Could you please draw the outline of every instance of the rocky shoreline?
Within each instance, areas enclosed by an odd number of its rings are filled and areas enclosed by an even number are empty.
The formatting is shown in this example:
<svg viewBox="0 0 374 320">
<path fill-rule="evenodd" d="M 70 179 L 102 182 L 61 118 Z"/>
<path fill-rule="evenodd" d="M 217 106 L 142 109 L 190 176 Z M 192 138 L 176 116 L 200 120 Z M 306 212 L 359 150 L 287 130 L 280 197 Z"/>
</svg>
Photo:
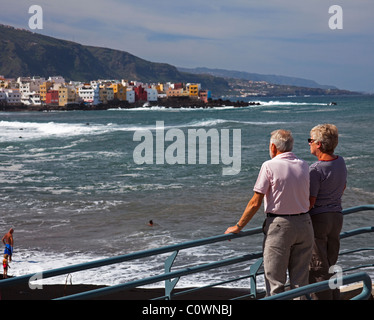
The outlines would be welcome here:
<svg viewBox="0 0 374 320">
<path fill-rule="evenodd" d="M 229 106 L 236 107 L 247 107 L 253 105 L 260 105 L 260 102 L 251 102 L 224 100 L 220 99 L 214 100 L 210 100 L 206 103 L 200 100 L 195 99 L 171 98 L 166 98 L 164 99 L 160 99 L 156 102 L 151 102 L 139 101 L 130 104 L 126 101 L 116 101 L 106 104 L 101 104 L 93 106 L 82 104 L 70 104 L 65 106 L 51 105 L 0 105 L 0 111 L 5 112 L 18 112 L 37 111 L 41 112 L 52 111 L 76 111 L 74 110 L 89 111 L 115 109 L 115 108 L 122 109 L 149 108 L 158 106 L 162 107 L 179 109 L 184 108 L 216 108 Z"/>
</svg>

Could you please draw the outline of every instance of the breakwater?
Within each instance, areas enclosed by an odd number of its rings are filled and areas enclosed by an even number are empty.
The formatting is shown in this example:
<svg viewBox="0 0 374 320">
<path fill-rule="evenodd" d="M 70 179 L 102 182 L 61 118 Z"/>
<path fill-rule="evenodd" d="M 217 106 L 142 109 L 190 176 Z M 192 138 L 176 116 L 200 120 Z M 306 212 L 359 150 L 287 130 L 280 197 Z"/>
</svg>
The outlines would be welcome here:
<svg viewBox="0 0 374 320">
<path fill-rule="evenodd" d="M 6 112 L 33 111 L 70 111 L 79 110 L 83 111 L 106 110 L 115 108 L 124 109 L 132 109 L 144 107 L 145 108 L 160 106 L 168 108 L 174 108 L 178 109 L 185 108 L 216 108 L 228 106 L 239 107 L 247 107 L 251 105 L 260 105 L 260 102 L 252 102 L 224 100 L 222 99 L 210 100 L 206 103 L 200 100 L 188 98 L 164 98 L 157 101 L 148 102 L 144 101 L 138 101 L 134 103 L 130 103 L 126 101 L 113 101 L 106 104 L 90 105 L 82 103 L 78 104 L 69 104 L 64 106 L 54 105 L 26 105 L 22 104 L 16 105 L 0 105 L 0 111 Z"/>
</svg>

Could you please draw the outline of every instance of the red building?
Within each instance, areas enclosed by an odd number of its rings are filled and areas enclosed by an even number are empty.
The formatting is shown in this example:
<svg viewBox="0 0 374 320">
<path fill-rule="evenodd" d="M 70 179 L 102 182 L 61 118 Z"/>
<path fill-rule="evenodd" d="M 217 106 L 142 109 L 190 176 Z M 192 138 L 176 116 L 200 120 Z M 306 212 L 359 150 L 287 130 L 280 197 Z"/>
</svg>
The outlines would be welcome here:
<svg viewBox="0 0 374 320">
<path fill-rule="evenodd" d="M 174 84 L 174 88 L 175 90 L 179 89 L 183 89 L 184 86 L 183 83 L 176 83 Z"/>
<path fill-rule="evenodd" d="M 59 104 L 59 91 L 57 90 L 49 90 L 46 94 L 46 104 Z"/>
<path fill-rule="evenodd" d="M 145 90 L 141 85 L 139 86 L 134 88 L 135 94 L 135 101 L 147 101 L 147 91 L 145 91 Z"/>
</svg>

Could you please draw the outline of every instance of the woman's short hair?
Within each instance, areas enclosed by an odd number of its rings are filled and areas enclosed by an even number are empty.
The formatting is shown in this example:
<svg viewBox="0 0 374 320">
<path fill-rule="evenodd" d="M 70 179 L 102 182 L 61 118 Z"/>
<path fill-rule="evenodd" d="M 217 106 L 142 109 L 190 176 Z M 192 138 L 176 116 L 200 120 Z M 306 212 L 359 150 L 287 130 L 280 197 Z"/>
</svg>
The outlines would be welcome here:
<svg viewBox="0 0 374 320">
<path fill-rule="evenodd" d="M 332 124 L 321 124 L 323 125 L 318 125 L 312 128 L 310 132 L 310 137 L 317 142 L 321 144 L 320 150 L 324 153 L 331 154 L 333 153 L 335 149 L 338 144 L 338 130 L 336 126 Z"/>
<path fill-rule="evenodd" d="M 271 133 L 270 143 L 273 143 L 280 152 L 287 152 L 292 151 L 293 147 L 294 141 L 291 131 L 281 129 L 277 130 L 276 130 Z"/>
</svg>

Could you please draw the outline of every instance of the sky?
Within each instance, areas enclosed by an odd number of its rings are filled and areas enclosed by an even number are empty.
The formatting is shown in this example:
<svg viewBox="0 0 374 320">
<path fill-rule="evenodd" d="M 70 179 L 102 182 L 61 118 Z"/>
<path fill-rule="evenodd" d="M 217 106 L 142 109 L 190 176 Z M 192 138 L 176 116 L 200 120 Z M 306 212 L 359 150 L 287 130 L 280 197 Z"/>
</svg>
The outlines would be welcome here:
<svg viewBox="0 0 374 320">
<path fill-rule="evenodd" d="M 297 77 L 313 80 L 323 85 L 335 85 L 337 88 L 374 93 L 374 0 L 230 0 L 172 0 L 155 1 L 151 0 L 108 0 L 104 1 L 68 0 L 61 1 L 51 0 L 0 0 L 0 23 L 83 44 L 110 48 L 125 51 L 149 61 L 167 63 L 179 67 L 204 67 Z M 42 10 L 42 29 L 31 30 L 33 24 L 29 20 L 35 16 L 35 11 L 29 12 L 31 5 L 38 5 Z M 328 12 L 333 5 L 338 5 L 341 10 Z"/>
</svg>

